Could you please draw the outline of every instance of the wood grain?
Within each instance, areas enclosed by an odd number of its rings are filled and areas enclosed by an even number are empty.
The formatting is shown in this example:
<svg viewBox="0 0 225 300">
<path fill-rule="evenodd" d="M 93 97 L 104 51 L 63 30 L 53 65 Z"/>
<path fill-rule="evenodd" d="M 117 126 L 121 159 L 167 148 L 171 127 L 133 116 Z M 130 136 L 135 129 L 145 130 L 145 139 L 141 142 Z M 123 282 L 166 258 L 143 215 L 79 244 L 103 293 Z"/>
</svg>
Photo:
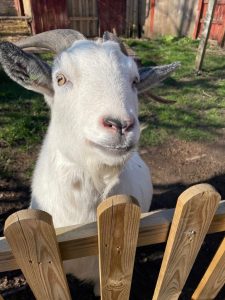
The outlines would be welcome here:
<svg viewBox="0 0 225 300">
<path fill-rule="evenodd" d="M 206 49 L 207 43 L 209 36 L 212 22 L 215 9 L 216 8 L 217 0 L 209 0 L 208 9 L 205 19 L 204 27 L 202 33 L 201 37 L 197 54 L 196 59 L 196 65 L 195 63 L 196 71 L 198 72 L 202 69 L 203 61 Z"/>
<path fill-rule="evenodd" d="M 45 212 L 33 210 L 22 210 L 13 214 L 6 220 L 4 233 L 10 245 L 15 258 L 18 265 L 22 271 L 37 300 L 69 300 L 71 299 L 65 275 L 63 270 L 62 263 L 51 216 Z"/>
<path fill-rule="evenodd" d="M 88 224 L 56 228 L 56 233 L 62 259 L 65 260 L 94 255 L 98 255 L 97 236 L 97 225 L 95 222 Z M 174 209 L 168 209 L 164 210 L 160 210 L 142 214 L 141 217 L 140 227 L 138 239 L 138 246 L 142 246 L 156 244 L 166 242 L 168 237 L 170 227 L 174 212 Z M 19 267 L 15 260 L 10 247 L 4 236 L 0 240 L 0 272 L 8 271 L 18 269 Z M 225 231 L 225 200 L 220 202 L 219 206 L 208 231 L 209 234 Z"/>
<path fill-rule="evenodd" d="M 218 293 L 225 283 L 225 238 L 224 238 L 214 257 L 209 266 L 206 272 L 198 286 L 192 297 L 193 300 L 198 299 L 196 300 L 201 300 L 208 299 L 206 300 L 215 299 Z"/>
<path fill-rule="evenodd" d="M 199 184 L 188 189 L 179 197 L 176 207 L 162 263 L 153 298 L 153 300 L 177 300 L 181 292 L 199 251 L 205 236 L 207 232 L 220 200 L 220 196 L 210 185 L 204 184 Z"/>
<path fill-rule="evenodd" d="M 136 250 L 140 219 L 140 208 L 137 204 L 137 201 L 132 197 L 124 195 L 120 195 L 109 198 L 100 204 L 97 211 L 98 219 L 98 228 L 99 262 L 101 289 L 101 300 L 128 300 L 129 298 L 133 268 Z"/>
</svg>

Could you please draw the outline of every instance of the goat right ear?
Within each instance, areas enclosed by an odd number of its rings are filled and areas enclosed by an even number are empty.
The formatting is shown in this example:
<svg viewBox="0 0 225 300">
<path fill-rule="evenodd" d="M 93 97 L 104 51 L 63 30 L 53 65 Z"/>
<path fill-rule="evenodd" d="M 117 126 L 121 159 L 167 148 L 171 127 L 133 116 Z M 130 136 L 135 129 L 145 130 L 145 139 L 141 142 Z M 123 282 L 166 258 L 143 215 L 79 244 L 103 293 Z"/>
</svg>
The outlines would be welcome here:
<svg viewBox="0 0 225 300">
<path fill-rule="evenodd" d="M 34 55 L 25 52 L 18 47 L 11 43 L 7 42 L 0 42 L 0 62 L 4 70 L 10 78 L 19 84 L 27 89 L 40 93 L 44 95 L 48 98 L 54 95 L 52 84 L 51 73 L 51 68 L 43 61 Z"/>
</svg>

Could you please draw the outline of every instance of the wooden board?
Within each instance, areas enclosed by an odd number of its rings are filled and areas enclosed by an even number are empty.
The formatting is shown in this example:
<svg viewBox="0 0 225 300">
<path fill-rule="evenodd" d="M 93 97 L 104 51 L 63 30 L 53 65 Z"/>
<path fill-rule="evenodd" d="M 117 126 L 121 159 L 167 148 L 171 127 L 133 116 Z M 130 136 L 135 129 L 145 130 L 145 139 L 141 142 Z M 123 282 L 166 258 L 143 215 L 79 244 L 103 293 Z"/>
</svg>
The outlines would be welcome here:
<svg viewBox="0 0 225 300">
<path fill-rule="evenodd" d="M 97 5 L 97 0 L 68 0 L 67 3 L 67 8 L 70 28 L 79 31 L 87 37 L 94 37 L 98 36 L 98 21 L 99 21 Z"/>
<path fill-rule="evenodd" d="M 13 214 L 6 220 L 4 233 L 10 245 L 17 262 L 34 294 L 37 300 L 63 300 L 61 299 L 71 300 L 69 290 L 64 272 L 54 229 L 51 216 L 45 212 L 29 209 L 31 210 L 22 210 Z"/>
<path fill-rule="evenodd" d="M 135 257 L 141 212 L 136 200 L 130 196 L 121 195 L 119 196 L 114 196 L 102 202 L 99 206 L 97 211 L 98 219 L 98 234 L 99 256 L 100 284 L 101 282 L 101 300 L 129 300 L 129 297 Z"/>
<path fill-rule="evenodd" d="M 225 31 L 225 0 L 217 0 L 217 1 L 213 17 L 211 29 L 209 35 L 209 39 L 216 40 L 218 41 L 219 45 L 223 45 L 224 41 Z M 206 18 L 208 8 L 209 0 L 199 0 L 198 8 L 198 12 L 193 36 L 194 38 L 201 37 L 201 35 L 203 31 L 205 18 Z"/>
<path fill-rule="evenodd" d="M 216 253 L 207 270 L 192 297 L 193 300 L 202 300 L 206 299 L 208 300 L 215 299 L 218 293 L 225 283 L 225 238 L 224 238 Z"/>
<path fill-rule="evenodd" d="M 67 1 L 65 0 L 45 0 L 39 1 L 35 0 L 31 0 L 30 5 L 31 3 L 32 19 L 33 19 L 32 24 L 32 30 L 34 34 L 38 33 L 59 28 L 67 28 L 68 26 L 67 9 Z"/>
<path fill-rule="evenodd" d="M 165 251 L 162 263 L 153 298 L 153 300 L 177 300 L 181 292 L 193 265 L 209 227 L 220 200 L 220 196 L 210 185 L 204 184 L 200 184 L 190 188 L 180 195 L 178 199 Z"/>
<path fill-rule="evenodd" d="M 197 72 L 199 72 L 202 68 L 204 57 L 206 49 L 207 43 L 209 36 L 211 28 L 213 17 L 216 6 L 216 0 L 209 0 L 209 4 L 207 10 L 207 14 L 205 18 L 204 27 L 203 31 L 201 35 L 201 39 L 199 44 L 198 51 L 196 57 L 196 62 L 195 67 Z"/>
<path fill-rule="evenodd" d="M 108 0 L 97 0 L 98 4 L 99 20 L 100 31 L 100 35 L 102 35 L 104 31 L 116 32 L 118 36 L 119 35 L 123 35 L 125 33 L 126 23 L 125 25 L 126 15 L 126 0 L 116 0 L 112 1 Z"/>
</svg>

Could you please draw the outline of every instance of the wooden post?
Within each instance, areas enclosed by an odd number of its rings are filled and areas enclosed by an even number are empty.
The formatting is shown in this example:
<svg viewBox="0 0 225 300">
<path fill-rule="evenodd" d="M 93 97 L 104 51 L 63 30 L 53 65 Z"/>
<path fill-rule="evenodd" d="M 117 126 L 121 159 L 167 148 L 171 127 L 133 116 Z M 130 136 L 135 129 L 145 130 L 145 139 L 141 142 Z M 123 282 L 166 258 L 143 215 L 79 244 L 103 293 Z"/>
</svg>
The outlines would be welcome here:
<svg viewBox="0 0 225 300">
<path fill-rule="evenodd" d="M 162 264 L 155 291 L 153 296 L 153 300 L 177 300 L 180 294 L 188 276 L 198 253 L 207 232 L 221 197 L 210 185 L 204 184 L 199 184 L 188 189 L 179 196 L 172 223 Z"/>
<path fill-rule="evenodd" d="M 154 34 L 154 22 L 155 6 L 155 0 L 151 0 L 150 3 L 150 33 L 153 34 Z"/>
<path fill-rule="evenodd" d="M 224 238 L 214 257 L 209 266 L 206 272 L 198 286 L 192 297 L 193 300 L 215 299 L 218 293 L 225 283 L 225 238 Z"/>
<path fill-rule="evenodd" d="M 32 0 L 23 0 L 24 13 L 26 17 L 27 16 L 32 17 L 31 1 Z"/>
<path fill-rule="evenodd" d="M 4 233 L 12 249 L 14 256 L 37 300 L 59 300 L 63 299 L 67 300 L 71 300 L 69 291 L 61 260 L 55 232 L 51 216 L 45 212 L 36 210 L 29 209 L 20 211 L 13 214 L 6 220 L 5 225 Z"/>
<path fill-rule="evenodd" d="M 133 22 L 132 12 L 133 8 L 133 0 L 126 0 L 126 37 L 131 37 L 131 29 Z"/>
<path fill-rule="evenodd" d="M 17 15 L 19 16 L 23 16 L 24 15 L 24 11 L 23 4 L 22 0 L 14 0 L 15 7 L 17 11 Z"/>
<path fill-rule="evenodd" d="M 140 208 L 137 204 L 137 202 L 134 198 L 124 195 L 119 196 L 115 196 L 108 199 L 101 203 L 97 210 L 98 219 L 99 257 L 101 292 L 101 300 L 128 300 L 129 298 L 132 277 L 134 261 L 136 251 L 140 217 Z"/>
<path fill-rule="evenodd" d="M 218 0 L 209 0 L 208 4 L 208 8 L 207 13 L 205 18 L 203 31 L 201 37 L 199 46 L 196 58 L 196 71 L 199 72 L 202 68 L 203 61 L 207 44 L 208 39 L 210 32 L 212 22 L 216 5 L 217 1 Z"/>
</svg>

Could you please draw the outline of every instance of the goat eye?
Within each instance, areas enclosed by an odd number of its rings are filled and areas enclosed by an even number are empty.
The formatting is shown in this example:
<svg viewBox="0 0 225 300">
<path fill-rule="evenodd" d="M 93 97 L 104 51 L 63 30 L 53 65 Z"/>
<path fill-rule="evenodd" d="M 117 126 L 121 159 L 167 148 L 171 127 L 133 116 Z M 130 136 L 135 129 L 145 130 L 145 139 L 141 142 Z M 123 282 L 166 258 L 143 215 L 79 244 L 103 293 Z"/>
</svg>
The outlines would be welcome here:
<svg viewBox="0 0 225 300">
<path fill-rule="evenodd" d="M 62 74 L 58 74 L 56 77 L 57 82 L 58 86 L 63 86 L 66 82 L 67 81 L 65 76 Z"/>
</svg>

